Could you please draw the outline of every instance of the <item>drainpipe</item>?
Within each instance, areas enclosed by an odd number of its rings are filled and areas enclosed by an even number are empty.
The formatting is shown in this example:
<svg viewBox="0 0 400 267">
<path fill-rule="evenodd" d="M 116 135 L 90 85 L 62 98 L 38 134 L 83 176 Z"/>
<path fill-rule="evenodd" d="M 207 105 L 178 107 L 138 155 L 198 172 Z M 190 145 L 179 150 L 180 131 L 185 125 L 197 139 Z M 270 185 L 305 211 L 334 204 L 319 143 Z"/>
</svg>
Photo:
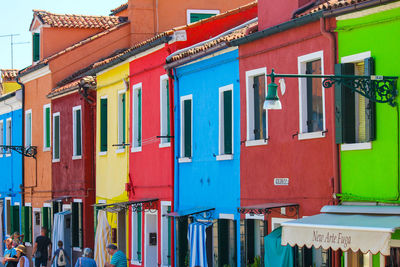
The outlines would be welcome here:
<svg viewBox="0 0 400 267">
<path fill-rule="evenodd" d="M 340 161 L 339 146 L 336 142 L 334 137 L 335 135 L 335 131 L 332 131 L 333 135 L 332 142 L 333 173 L 334 171 L 333 184 L 333 192 L 334 204 L 338 204 L 337 198 L 337 194 L 340 194 L 341 191 L 340 186 Z M 335 65 L 337 61 L 336 56 L 337 51 L 336 46 L 336 40 L 335 35 L 332 31 L 327 31 L 326 28 L 325 18 L 321 16 L 320 21 L 320 28 L 321 34 L 327 38 L 329 42 L 331 53 L 330 52 L 331 62 Z M 341 253 L 338 251 L 333 251 L 332 263 L 334 267 L 340 267 L 341 263 Z M 331 111 L 332 126 L 335 122 L 335 98 L 333 95 L 332 100 L 333 113 Z"/>
<path fill-rule="evenodd" d="M 24 147 L 25 129 L 25 88 L 24 84 L 20 81 L 20 77 L 21 69 L 18 73 L 16 80 L 17 84 L 18 84 L 21 86 L 22 94 L 22 144 Z M 20 187 L 21 191 L 21 206 L 24 206 L 25 204 L 25 185 L 24 180 L 25 182 L 24 175 L 25 173 L 24 156 L 22 156 L 22 183 Z"/>
</svg>

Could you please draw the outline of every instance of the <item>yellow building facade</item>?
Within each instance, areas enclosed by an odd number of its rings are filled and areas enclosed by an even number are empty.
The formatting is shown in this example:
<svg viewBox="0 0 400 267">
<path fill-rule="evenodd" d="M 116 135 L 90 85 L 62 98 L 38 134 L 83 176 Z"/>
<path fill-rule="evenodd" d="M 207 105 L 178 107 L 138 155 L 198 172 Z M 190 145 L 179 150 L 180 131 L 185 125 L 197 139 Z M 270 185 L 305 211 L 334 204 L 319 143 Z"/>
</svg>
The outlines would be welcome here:
<svg viewBox="0 0 400 267">
<path fill-rule="evenodd" d="M 1 72 L 1 90 L 0 95 L 4 95 L 18 90 L 22 88 L 21 87 L 16 81 L 16 77 L 18 73 L 18 70 L 12 69 L 2 69 Z"/>
</svg>

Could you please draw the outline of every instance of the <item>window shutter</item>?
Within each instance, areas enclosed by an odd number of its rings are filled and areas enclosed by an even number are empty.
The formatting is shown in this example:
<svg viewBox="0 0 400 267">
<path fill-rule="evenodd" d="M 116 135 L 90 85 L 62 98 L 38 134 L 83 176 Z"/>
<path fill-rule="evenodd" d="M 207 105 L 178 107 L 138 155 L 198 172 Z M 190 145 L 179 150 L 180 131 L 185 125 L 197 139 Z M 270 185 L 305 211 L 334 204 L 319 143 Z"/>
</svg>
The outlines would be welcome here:
<svg viewBox="0 0 400 267">
<path fill-rule="evenodd" d="M 54 135 L 54 159 L 59 159 L 60 155 L 59 156 L 60 152 L 60 116 L 55 116 L 54 121 L 54 130 L 55 128 Z"/>
<path fill-rule="evenodd" d="M 376 103 L 367 99 L 366 98 L 367 103 L 365 111 L 365 115 L 368 132 L 366 133 L 367 135 L 367 141 L 372 141 L 376 139 Z M 375 73 L 375 68 L 374 59 L 371 57 L 364 59 L 364 75 L 374 75 Z"/>
<path fill-rule="evenodd" d="M 20 219 L 19 210 L 19 206 L 17 205 L 10 207 L 11 227 L 11 234 L 13 234 L 15 232 L 20 232 L 19 217 Z"/>
<path fill-rule="evenodd" d="M 138 146 L 141 146 L 142 142 L 141 143 L 142 139 L 142 100 L 141 89 L 139 89 L 138 92 Z"/>
<path fill-rule="evenodd" d="M 45 139 L 46 143 L 45 146 L 48 147 L 50 147 L 50 118 L 51 120 L 50 115 L 50 108 L 46 108 L 45 112 L 46 124 L 46 141 Z"/>
<path fill-rule="evenodd" d="M 167 108 L 167 113 L 166 117 L 167 123 L 167 135 L 170 136 L 170 119 L 171 121 L 170 114 L 170 93 L 169 84 L 169 80 L 166 80 L 166 94 L 167 100 L 166 98 Z M 167 138 L 168 142 L 170 142 L 170 138 Z"/>
<path fill-rule="evenodd" d="M 141 262 L 142 240 L 142 213 L 138 211 L 137 212 L 137 245 L 138 261 Z"/>
<path fill-rule="evenodd" d="M 42 227 L 45 227 L 47 230 L 47 235 L 50 239 L 51 233 L 51 212 L 49 207 L 43 207 L 41 208 L 42 216 Z"/>
<path fill-rule="evenodd" d="M 82 156 L 82 141 L 81 137 L 82 133 L 81 128 L 81 110 L 77 109 L 79 110 L 76 110 L 76 146 L 76 155 L 80 156 L 81 154 Z"/>
<path fill-rule="evenodd" d="M 33 61 L 39 61 L 40 59 L 40 34 L 38 33 L 34 33 L 33 36 Z"/>
<path fill-rule="evenodd" d="M 71 206 L 72 206 L 72 221 L 71 225 L 72 237 L 72 246 L 75 247 L 79 247 L 79 203 L 75 202 L 73 202 Z"/>
<path fill-rule="evenodd" d="M 232 102 L 232 92 L 233 91 L 229 90 L 223 92 L 223 99 L 224 111 L 223 109 L 224 115 L 224 145 L 224 154 L 232 154 Z"/>
<path fill-rule="evenodd" d="M 107 99 L 101 99 L 100 119 L 100 128 L 101 126 L 100 133 L 100 151 L 107 151 Z"/>
<path fill-rule="evenodd" d="M 335 118 L 336 142 L 337 144 L 346 143 L 353 143 L 355 140 L 355 127 L 354 92 L 349 88 L 342 84 L 335 84 Z M 354 65 L 351 63 L 346 63 L 344 64 L 335 64 L 335 75 L 354 75 Z"/>
<path fill-rule="evenodd" d="M 192 125 L 191 118 L 192 100 L 188 99 L 190 100 L 184 100 L 184 157 L 191 157 L 191 144 L 192 140 L 191 139 L 192 135 L 191 130 L 191 123 Z"/>
<path fill-rule="evenodd" d="M 190 23 L 191 23 L 204 19 L 208 18 L 217 14 L 201 13 L 191 13 L 190 16 Z"/>
<path fill-rule="evenodd" d="M 29 225 L 26 224 L 30 221 L 29 220 L 28 207 L 23 206 L 22 208 L 21 206 L 21 234 L 25 235 L 24 236 L 24 240 L 27 241 L 26 238 L 27 238 L 29 233 L 28 234 Z"/>
<path fill-rule="evenodd" d="M 125 93 L 123 94 L 122 95 L 122 133 L 122 143 L 126 144 L 126 97 Z"/>
</svg>

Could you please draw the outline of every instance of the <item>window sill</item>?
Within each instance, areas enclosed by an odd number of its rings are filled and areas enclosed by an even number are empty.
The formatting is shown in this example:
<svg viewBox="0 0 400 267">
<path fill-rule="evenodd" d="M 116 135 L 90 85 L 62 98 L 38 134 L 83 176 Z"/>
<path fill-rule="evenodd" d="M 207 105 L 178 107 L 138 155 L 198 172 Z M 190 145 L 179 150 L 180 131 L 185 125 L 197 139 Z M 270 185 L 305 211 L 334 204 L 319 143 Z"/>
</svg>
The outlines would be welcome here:
<svg viewBox="0 0 400 267">
<path fill-rule="evenodd" d="M 82 155 L 78 156 L 72 156 L 72 160 L 77 160 L 82 159 Z"/>
<path fill-rule="evenodd" d="M 139 152 L 143 151 L 142 150 L 142 147 L 132 147 L 131 150 L 132 153 Z"/>
<path fill-rule="evenodd" d="M 73 247 L 73 251 L 81 252 L 83 250 L 79 247 Z"/>
<path fill-rule="evenodd" d="M 117 154 L 121 154 L 125 153 L 125 148 L 119 148 L 117 149 L 116 149 L 115 153 Z"/>
<path fill-rule="evenodd" d="M 133 260 L 131 260 L 131 264 L 133 265 L 137 265 L 141 266 L 142 265 L 141 262 Z"/>
<path fill-rule="evenodd" d="M 188 163 L 192 162 L 192 158 L 186 157 L 182 157 L 184 158 L 179 158 L 178 161 L 180 163 Z"/>
<path fill-rule="evenodd" d="M 367 150 L 372 149 L 372 143 L 370 142 L 366 142 L 362 143 L 346 144 L 341 144 L 341 151 L 345 151 L 360 150 Z"/>
<path fill-rule="evenodd" d="M 161 148 L 170 147 L 171 145 L 171 143 L 169 142 L 167 143 L 161 143 L 159 144 L 159 148 Z"/>
<path fill-rule="evenodd" d="M 44 147 L 43 150 L 43 152 L 47 152 L 50 151 L 50 147 Z"/>
<path fill-rule="evenodd" d="M 258 140 L 246 140 L 245 145 L 247 146 L 245 147 L 253 146 L 257 146 L 264 145 L 268 144 L 268 140 L 260 139 Z"/>
<path fill-rule="evenodd" d="M 102 151 L 97 154 L 100 156 L 106 156 L 107 155 L 107 151 Z"/>
<path fill-rule="evenodd" d="M 11 155 L 11 153 L 6 153 L 5 155 L 6 157 L 10 157 Z"/>
<path fill-rule="evenodd" d="M 60 159 L 54 159 L 53 158 L 52 163 L 55 163 L 60 162 Z"/>
<path fill-rule="evenodd" d="M 216 158 L 217 162 L 218 161 L 233 160 L 233 154 L 224 154 L 220 155 L 217 155 Z"/>
<path fill-rule="evenodd" d="M 301 133 L 298 134 L 298 140 L 306 140 L 310 139 L 323 138 L 325 137 L 325 133 L 322 131 L 316 131 L 318 132 Z"/>
</svg>

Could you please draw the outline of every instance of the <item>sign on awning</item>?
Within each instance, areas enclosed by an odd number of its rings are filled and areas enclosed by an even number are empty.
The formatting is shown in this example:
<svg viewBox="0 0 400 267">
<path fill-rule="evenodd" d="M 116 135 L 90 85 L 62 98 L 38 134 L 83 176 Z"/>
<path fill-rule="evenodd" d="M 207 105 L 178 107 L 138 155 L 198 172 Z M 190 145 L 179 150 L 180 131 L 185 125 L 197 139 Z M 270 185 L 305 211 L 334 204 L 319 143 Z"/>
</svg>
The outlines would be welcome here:
<svg viewBox="0 0 400 267">
<path fill-rule="evenodd" d="M 346 251 L 350 249 L 355 252 L 360 250 L 364 253 L 370 252 L 373 254 L 381 253 L 386 256 L 390 255 L 390 242 L 392 233 L 400 226 L 400 216 L 382 215 L 346 214 L 332 214 L 326 213 L 307 217 L 297 220 L 282 223 L 282 245 L 288 245 L 293 246 L 297 245 L 301 247 L 305 246 L 309 248 L 311 247 L 338 250 L 339 249 Z"/>
</svg>

